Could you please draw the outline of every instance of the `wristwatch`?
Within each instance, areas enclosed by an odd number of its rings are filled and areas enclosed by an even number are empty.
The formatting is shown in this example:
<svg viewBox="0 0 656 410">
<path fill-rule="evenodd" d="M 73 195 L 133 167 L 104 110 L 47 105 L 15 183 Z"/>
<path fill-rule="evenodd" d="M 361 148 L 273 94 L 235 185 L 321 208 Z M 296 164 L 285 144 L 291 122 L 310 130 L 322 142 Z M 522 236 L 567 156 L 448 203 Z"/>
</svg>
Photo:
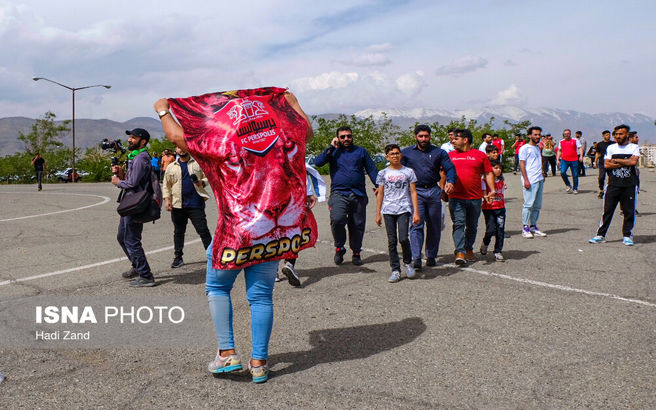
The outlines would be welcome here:
<svg viewBox="0 0 656 410">
<path fill-rule="evenodd" d="M 158 115 L 160 119 L 166 115 L 171 113 L 170 112 L 167 108 L 167 110 L 162 110 L 158 112 Z"/>
</svg>

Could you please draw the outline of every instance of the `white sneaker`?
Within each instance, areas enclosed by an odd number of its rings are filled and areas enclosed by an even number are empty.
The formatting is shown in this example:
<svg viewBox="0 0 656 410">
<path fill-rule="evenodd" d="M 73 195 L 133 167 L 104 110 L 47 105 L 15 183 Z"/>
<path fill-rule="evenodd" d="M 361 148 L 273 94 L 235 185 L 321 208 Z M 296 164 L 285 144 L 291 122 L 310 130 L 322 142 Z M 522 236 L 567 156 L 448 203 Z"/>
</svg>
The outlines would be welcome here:
<svg viewBox="0 0 656 410">
<path fill-rule="evenodd" d="M 531 228 L 530 227 L 530 231 L 534 236 L 541 237 L 546 237 L 547 235 L 547 234 L 539 230 L 540 229 L 536 226 Z"/>
<path fill-rule="evenodd" d="M 388 282 L 393 283 L 395 283 L 401 280 L 401 275 L 399 271 L 398 270 L 394 270 L 391 275 L 388 279 Z"/>
<path fill-rule="evenodd" d="M 572 193 L 572 189 L 569 185 L 567 188 L 566 186 L 566 192 L 568 193 Z"/>
<path fill-rule="evenodd" d="M 522 231 L 522 236 L 525 238 L 530 239 L 534 238 L 534 236 L 531 232 L 528 227 L 524 227 Z"/>
<path fill-rule="evenodd" d="M 414 268 L 409 264 L 405 264 L 406 277 L 409 279 L 415 279 L 416 277 L 416 272 Z"/>
<path fill-rule="evenodd" d="M 496 261 L 503 262 L 505 261 L 505 259 L 501 252 L 497 252 L 499 253 L 494 253 L 495 259 Z"/>
<path fill-rule="evenodd" d="M 577 191 L 576 189 L 571 192 L 574 194 L 578 194 L 578 189 Z"/>
</svg>

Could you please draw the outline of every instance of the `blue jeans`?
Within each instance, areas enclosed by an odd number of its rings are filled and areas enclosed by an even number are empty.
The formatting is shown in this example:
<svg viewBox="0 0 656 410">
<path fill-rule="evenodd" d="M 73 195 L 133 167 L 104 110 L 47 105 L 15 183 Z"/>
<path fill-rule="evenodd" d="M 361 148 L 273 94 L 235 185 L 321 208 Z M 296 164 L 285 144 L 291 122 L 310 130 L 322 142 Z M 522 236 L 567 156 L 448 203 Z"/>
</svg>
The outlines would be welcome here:
<svg viewBox="0 0 656 410">
<path fill-rule="evenodd" d="M 530 184 L 531 188 L 527 190 L 526 188 L 522 187 L 524 202 L 522 210 L 522 219 L 523 225 L 530 226 L 536 226 L 539 216 L 542 203 L 542 197 L 544 185 L 544 180 Z"/>
<path fill-rule="evenodd" d="M 561 176 L 564 182 L 567 187 L 571 187 L 567 173 L 567 168 L 571 168 L 574 187 L 573 185 L 573 190 L 578 190 L 578 180 L 579 176 L 578 172 L 579 162 L 577 161 L 566 161 L 561 159 L 560 168 Z"/>
<path fill-rule="evenodd" d="M 486 230 L 483 238 L 483 242 L 486 246 L 490 244 L 493 237 L 495 238 L 494 253 L 498 253 L 502 252 L 504 243 L 505 225 L 506 210 L 503 208 L 501 209 L 484 209 L 482 210 L 486 224 Z"/>
<path fill-rule="evenodd" d="M 471 200 L 461 199 L 449 198 L 449 208 L 453 225 L 453 238 L 456 253 L 460 252 L 464 253 L 467 250 L 473 250 L 473 246 L 475 242 L 479 217 L 481 213 L 481 199 L 475 199 Z"/>
<path fill-rule="evenodd" d="M 410 226 L 410 241 L 413 260 L 421 259 L 424 240 L 424 225 L 426 225 L 426 258 L 433 258 L 437 257 L 441 235 L 441 195 L 442 191 L 438 186 L 426 189 L 422 188 L 417 188 L 418 205 L 418 210 L 420 218 L 420 224 Z"/>
<path fill-rule="evenodd" d="M 268 347 L 273 325 L 273 289 L 278 265 L 278 261 L 272 261 L 249 266 L 244 269 L 246 286 L 246 291 L 251 313 L 252 351 L 251 355 L 252 359 L 264 360 L 268 359 Z M 212 247 L 211 243 L 207 250 L 206 293 L 209 303 L 211 315 L 214 323 L 219 349 L 224 350 L 234 349 L 233 324 L 233 316 L 231 298 L 230 294 L 235 280 L 241 269 L 223 270 L 212 268 Z"/>
</svg>

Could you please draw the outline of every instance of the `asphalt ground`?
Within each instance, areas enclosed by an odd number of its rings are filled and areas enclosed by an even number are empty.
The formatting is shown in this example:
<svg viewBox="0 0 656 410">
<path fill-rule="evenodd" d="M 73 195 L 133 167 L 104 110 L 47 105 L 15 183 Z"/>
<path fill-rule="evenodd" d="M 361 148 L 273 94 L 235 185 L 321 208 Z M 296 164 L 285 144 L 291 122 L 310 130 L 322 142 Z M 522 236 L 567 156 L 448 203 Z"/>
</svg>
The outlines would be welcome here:
<svg viewBox="0 0 656 410">
<path fill-rule="evenodd" d="M 343 266 L 334 266 L 327 203 L 319 203 L 314 210 L 320 230 L 317 247 L 303 252 L 296 265 L 303 287 L 295 289 L 285 282 L 276 284 L 274 329 L 270 346 L 271 378 L 265 385 L 254 385 L 246 371 L 217 378 L 204 370 L 216 351 L 209 313 L 202 327 L 207 329 L 208 338 L 190 338 L 185 348 L 141 348 L 126 338 L 121 345 L 108 349 L 78 347 L 41 349 L 7 346 L 0 349 L 0 372 L 7 377 L 0 385 L 0 408 L 202 408 L 213 407 L 236 408 L 461 408 L 656 408 L 656 174 L 644 168 L 633 247 L 622 245 L 620 215 L 616 214 L 605 245 L 589 245 L 602 212 L 594 175 L 581 178 L 580 195 L 566 194 L 560 177 L 547 179 L 539 227 L 549 235 L 545 238 L 521 238 L 521 189 L 518 175 L 507 174 L 507 230 L 511 235 L 504 247 L 505 262 L 495 262 L 491 253 L 462 269 L 454 266 L 450 220 L 443 233 L 437 268 L 424 268 L 419 279 L 390 284 L 385 230 L 374 223 L 375 205 L 371 194 L 361 268 L 350 264 L 350 251 Z M 5 306 L 37 295 L 69 298 L 73 305 L 80 297 L 137 297 L 147 302 L 155 296 L 204 299 L 205 256 L 194 230 L 188 227 L 184 267 L 172 270 L 172 224 L 167 214 L 155 224 L 145 225 L 143 242 L 159 286 L 132 290 L 119 274 L 129 268 L 115 239 L 118 216 L 115 212 L 117 189 L 108 183 L 47 184 L 41 193 L 32 185 L 0 185 L 0 300 Z M 245 363 L 250 355 L 250 321 L 243 280 L 237 279 L 233 295 L 236 347 Z M 211 231 L 217 214 L 214 203 L 207 203 Z M 481 217 L 476 247 L 480 244 L 484 222 Z"/>
</svg>

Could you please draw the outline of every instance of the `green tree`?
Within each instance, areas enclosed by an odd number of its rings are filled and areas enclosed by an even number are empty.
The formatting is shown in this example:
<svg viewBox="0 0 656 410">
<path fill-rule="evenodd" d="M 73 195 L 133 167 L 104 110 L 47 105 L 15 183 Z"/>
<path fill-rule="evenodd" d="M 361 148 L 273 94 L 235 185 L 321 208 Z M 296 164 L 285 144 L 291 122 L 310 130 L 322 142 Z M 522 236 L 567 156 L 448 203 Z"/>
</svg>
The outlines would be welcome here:
<svg viewBox="0 0 656 410">
<path fill-rule="evenodd" d="M 328 147 L 333 139 L 336 135 L 336 130 L 342 126 L 348 126 L 352 129 L 354 137 L 354 144 L 364 147 L 372 155 L 382 152 L 386 144 L 396 140 L 401 134 L 400 128 L 391 122 L 393 121 L 383 112 L 383 117 L 377 121 L 371 116 L 364 118 L 360 118 L 353 115 L 348 116 L 340 113 L 336 119 L 327 119 L 315 116 L 312 116 L 312 122 L 317 125 L 314 128 L 314 137 L 307 146 L 306 150 L 308 154 L 317 155 Z"/>
<path fill-rule="evenodd" d="M 315 125 L 314 130 L 314 137 L 308 144 L 306 148 L 306 153 L 310 155 L 317 155 L 326 149 L 336 135 L 336 130 L 342 126 L 348 126 L 352 129 L 354 138 L 354 144 L 364 147 L 369 153 L 373 157 L 384 151 L 384 146 L 391 142 L 395 142 L 401 135 L 401 131 L 384 112 L 382 118 L 378 120 L 374 120 L 373 116 L 362 118 L 351 115 L 339 114 L 337 118 L 333 119 L 327 119 L 320 117 L 312 116 L 312 121 Z M 328 165 L 317 169 L 323 174 L 328 173 Z M 378 169 L 385 165 L 385 161 L 377 163 Z"/>
<path fill-rule="evenodd" d="M 171 151 L 175 151 L 175 145 L 169 141 L 166 137 L 162 137 L 161 139 L 153 138 L 150 139 L 149 144 L 150 145 L 148 150 L 150 153 L 157 152 L 160 157 L 163 150 L 166 149 L 170 149 Z"/>
<path fill-rule="evenodd" d="M 499 128 L 494 127 L 495 118 L 491 117 L 484 123 L 480 124 L 474 119 L 467 120 L 463 115 L 459 120 L 452 120 L 447 124 L 441 124 L 437 122 L 426 124 L 430 126 L 432 131 L 432 144 L 439 146 L 448 141 L 448 129 L 468 129 L 472 132 L 474 139 L 472 146 L 476 148 L 482 141 L 482 137 L 484 133 L 496 134 L 504 140 L 505 148 L 502 158 L 504 163 L 504 167 L 510 167 L 510 161 L 514 153 L 511 148 L 514 141 L 514 134 L 525 134 L 525 130 L 530 126 L 530 121 L 523 121 L 516 123 L 506 120 L 504 122 L 505 127 Z M 403 147 L 410 146 L 415 144 L 414 129 L 419 123 L 417 122 L 403 133 L 398 142 Z"/>
<path fill-rule="evenodd" d="M 43 118 L 37 119 L 33 125 L 30 133 L 26 134 L 19 132 L 18 139 L 24 143 L 26 152 L 32 155 L 38 152 L 43 154 L 64 145 L 59 139 L 62 133 L 70 131 L 69 124 L 70 120 L 63 121 L 59 126 L 54 123 L 56 115 L 49 111 L 45 113 Z"/>
<path fill-rule="evenodd" d="M 88 180 L 99 182 L 100 181 L 107 181 L 112 177 L 111 166 L 111 158 L 114 154 L 105 152 L 99 147 L 88 148 L 83 159 L 79 163 L 79 168 L 89 172 Z"/>
</svg>

